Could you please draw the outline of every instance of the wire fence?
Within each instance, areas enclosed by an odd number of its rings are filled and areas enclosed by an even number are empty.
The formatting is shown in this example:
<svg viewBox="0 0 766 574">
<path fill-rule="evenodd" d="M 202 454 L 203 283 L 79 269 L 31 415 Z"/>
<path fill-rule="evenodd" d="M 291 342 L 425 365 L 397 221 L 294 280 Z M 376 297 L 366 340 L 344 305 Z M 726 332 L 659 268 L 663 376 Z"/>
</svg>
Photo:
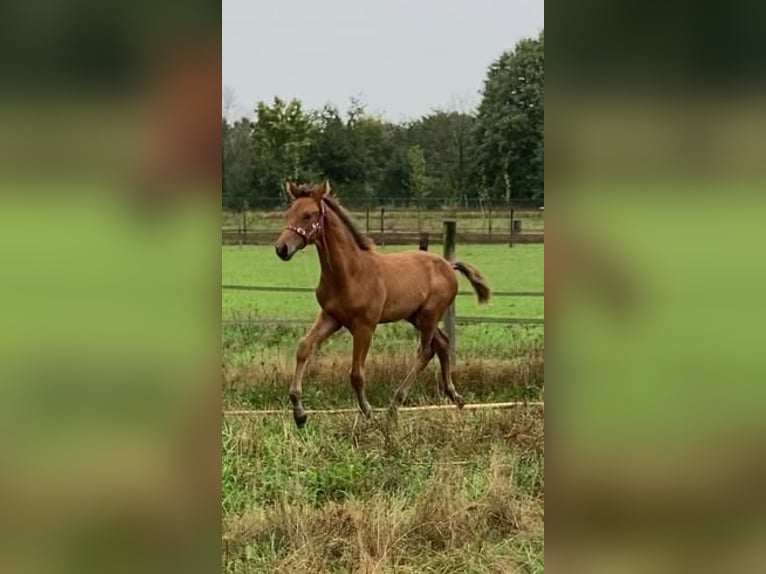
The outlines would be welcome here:
<svg viewBox="0 0 766 574">
<path fill-rule="evenodd" d="M 260 286 L 238 285 L 222 285 L 223 290 L 257 291 L 268 292 L 291 292 L 314 293 L 316 288 L 304 287 L 282 286 Z M 492 297 L 543 297 L 545 292 L 539 291 L 492 291 Z M 457 295 L 464 296 L 475 296 L 474 291 L 459 291 Z"/>
<path fill-rule="evenodd" d="M 478 324 L 530 325 L 544 325 L 544 319 L 540 318 L 473 316 L 456 316 L 457 324 L 467 325 Z M 222 321 L 224 326 L 247 325 L 265 326 L 270 325 L 308 325 L 313 322 L 313 318 L 229 318 Z M 222 285 L 222 290 L 258 292 L 284 292 L 313 293 L 316 289 L 305 287 L 283 286 L 228 285 Z M 493 293 L 493 297 L 544 297 L 544 292 L 530 291 L 498 291 Z M 461 291 L 457 294 L 464 296 L 476 296 L 473 291 Z"/>
<path fill-rule="evenodd" d="M 544 408 L 544 401 L 514 401 L 510 402 L 482 403 L 465 404 L 461 409 L 452 404 L 446 405 L 423 405 L 397 408 L 397 412 L 421 412 L 425 411 L 464 410 L 509 409 L 523 407 Z M 227 417 L 244 416 L 251 416 L 292 415 L 292 411 L 288 409 L 266 409 L 246 410 L 232 409 L 223 411 L 222 414 Z M 326 414 L 330 415 L 339 414 L 351 414 L 356 413 L 361 414 L 359 408 L 338 408 L 336 409 L 310 410 L 304 411 L 309 415 Z M 389 408 L 373 408 L 372 412 L 388 412 Z"/>
<path fill-rule="evenodd" d="M 400 233 L 440 232 L 442 219 L 447 218 L 459 220 L 461 231 L 491 235 L 528 234 L 541 234 L 544 230 L 544 209 L 540 204 L 496 203 L 486 203 L 468 207 L 447 206 L 439 204 L 432 206 L 411 205 L 407 206 L 377 205 L 345 206 L 359 226 L 369 234 Z M 222 232 L 236 232 L 244 235 L 261 232 L 272 232 L 281 230 L 286 206 L 282 201 L 271 206 L 222 211 Z"/>
<path fill-rule="evenodd" d="M 473 316 L 460 316 L 456 318 L 457 325 L 491 324 L 514 325 L 544 325 L 544 319 L 540 318 L 487 317 Z M 221 320 L 224 326 L 246 325 L 263 326 L 275 325 L 294 326 L 309 325 L 313 323 L 313 319 L 288 318 L 236 318 Z"/>
</svg>

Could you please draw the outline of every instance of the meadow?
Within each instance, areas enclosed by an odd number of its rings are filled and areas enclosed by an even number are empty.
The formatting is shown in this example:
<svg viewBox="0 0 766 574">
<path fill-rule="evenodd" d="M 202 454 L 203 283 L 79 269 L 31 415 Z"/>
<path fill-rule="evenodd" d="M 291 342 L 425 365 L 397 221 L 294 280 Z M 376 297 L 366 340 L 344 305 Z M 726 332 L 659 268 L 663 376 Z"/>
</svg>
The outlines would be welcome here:
<svg viewBox="0 0 766 574">
<path fill-rule="evenodd" d="M 543 571 L 544 430 L 542 409 L 530 406 L 506 410 L 402 412 L 396 421 L 380 410 L 369 420 L 355 414 L 310 414 L 307 426 L 298 432 L 288 411 L 287 390 L 293 372 L 295 344 L 306 326 L 223 325 L 223 409 L 283 409 L 284 416 L 224 416 L 222 487 L 223 539 L 222 571 L 229 572 L 499 573 Z M 458 325 L 458 356 L 454 379 L 457 387 L 469 403 L 505 401 L 541 401 L 544 397 L 543 326 Z M 287 263 L 278 260 L 269 246 L 222 247 L 223 284 L 315 287 L 319 274 L 315 252 L 308 250 Z M 476 264 L 496 290 L 543 291 L 543 246 L 458 245 L 458 258 Z M 341 330 L 316 353 L 304 377 L 304 403 L 309 410 L 356 406 L 349 383 L 351 337 Z M 414 330 L 406 324 L 382 325 L 376 333 L 367 367 L 368 395 L 373 407 L 385 407 L 413 361 L 417 344 Z M 312 293 L 275 293 L 222 291 L 223 318 L 312 318 L 319 308 Z M 543 318 L 542 297 L 497 298 L 487 307 L 478 306 L 474 296 L 459 296 L 457 314 Z M 434 361 L 418 379 L 408 399 L 408 405 L 447 404 L 439 389 L 437 365 Z M 461 277 L 460 289 L 471 289 Z"/>
<path fill-rule="evenodd" d="M 271 246 L 222 246 L 222 280 L 224 285 L 288 286 L 314 288 L 318 282 L 320 271 L 317 256 L 312 248 L 298 252 L 290 262 L 283 262 L 277 258 Z M 457 246 L 458 259 L 472 264 L 480 269 L 495 291 L 544 291 L 544 245 L 518 245 L 511 248 L 506 245 L 480 245 L 469 244 Z M 246 317 L 269 318 L 301 318 L 312 320 L 319 308 L 313 293 L 280 293 L 231 291 L 225 290 L 222 295 L 223 318 Z M 457 315 L 542 318 L 544 302 L 542 297 L 496 297 L 486 306 L 479 306 L 471 292 L 470 296 L 459 296 L 457 302 Z M 470 285 L 461 276 L 459 280 L 461 291 L 470 291 Z M 405 246 L 380 247 L 383 252 L 405 250 Z"/>
</svg>

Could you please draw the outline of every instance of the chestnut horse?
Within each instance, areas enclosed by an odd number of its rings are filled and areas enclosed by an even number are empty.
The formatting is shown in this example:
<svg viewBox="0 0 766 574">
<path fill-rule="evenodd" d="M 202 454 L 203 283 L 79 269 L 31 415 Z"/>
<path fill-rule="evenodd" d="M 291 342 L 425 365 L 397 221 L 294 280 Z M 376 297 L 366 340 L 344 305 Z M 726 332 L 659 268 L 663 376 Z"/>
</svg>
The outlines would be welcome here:
<svg viewBox="0 0 766 574">
<path fill-rule="evenodd" d="M 372 412 L 365 393 L 365 362 L 374 332 L 378 324 L 407 320 L 420 331 L 420 345 L 415 364 L 397 389 L 391 404 L 393 412 L 403 403 L 414 380 L 436 354 L 440 362 L 442 390 L 461 409 L 465 402 L 455 389 L 451 375 L 449 340 L 437 324 L 457 295 L 458 286 L 455 269 L 468 278 L 477 294 L 480 303 L 488 302 L 491 290 L 477 269 L 465 263 L 452 263 L 433 253 L 417 250 L 386 254 L 375 251 L 373 242 L 358 229 L 348 214 L 329 193 L 330 183 L 326 180 L 317 185 L 297 185 L 289 181 L 285 187 L 292 202 L 285 216 L 286 226 L 275 244 L 276 254 L 286 262 L 298 251 L 312 244 L 316 246 L 321 266 L 321 277 L 315 293 L 321 309 L 309 332 L 299 341 L 295 373 L 289 392 L 295 421 L 299 428 L 305 424 L 307 417 L 302 404 L 302 381 L 307 360 L 314 348 L 344 326 L 353 335 L 353 358 L 350 378 L 361 412 L 368 416 Z"/>
</svg>

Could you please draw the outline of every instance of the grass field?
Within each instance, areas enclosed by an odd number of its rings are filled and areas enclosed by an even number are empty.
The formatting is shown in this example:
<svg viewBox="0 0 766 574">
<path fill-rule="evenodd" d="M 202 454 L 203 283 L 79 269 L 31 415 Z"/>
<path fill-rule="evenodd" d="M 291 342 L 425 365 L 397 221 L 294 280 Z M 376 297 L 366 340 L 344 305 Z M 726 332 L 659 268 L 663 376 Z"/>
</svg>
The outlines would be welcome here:
<svg viewBox="0 0 766 574">
<path fill-rule="evenodd" d="M 320 271 L 317 257 L 314 248 L 299 252 L 289 263 L 277 259 L 272 246 L 222 246 L 222 280 L 224 284 L 238 285 L 289 286 L 314 288 L 318 282 Z M 502 291 L 544 291 L 544 245 L 518 245 L 512 248 L 505 245 L 470 245 L 458 245 L 458 259 L 472 264 L 479 268 L 494 290 Z M 313 293 L 276 293 L 223 291 L 222 298 L 224 317 L 294 318 L 314 318 L 319 308 Z M 488 306 L 479 306 L 473 296 L 460 296 L 457 303 L 457 314 L 542 318 L 544 302 L 542 297 L 494 298 Z M 461 290 L 471 290 L 469 283 L 462 276 L 459 281 Z M 382 251 L 400 251 L 408 248 L 402 246 L 381 248 Z"/>
<path fill-rule="evenodd" d="M 224 572 L 303 572 L 426 573 L 543 572 L 544 435 L 542 411 L 529 407 L 516 410 L 402 413 L 396 423 L 379 411 L 369 421 L 355 414 L 311 415 L 305 430 L 297 431 L 287 409 L 287 390 L 294 366 L 294 348 L 305 327 L 236 325 L 223 328 L 223 408 L 284 409 L 285 417 L 226 417 L 223 427 L 223 545 L 222 568 Z M 455 385 L 469 403 L 544 399 L 543 327 L 492 325 L 459 326 Z M 222 247 L 223 284 L 315 286 L 319 274 L 315 253 L 308 251 L 287 264 L 277 259 L 270 247 Z M 543 290 L 543 246 L 470 246 L 458 246 L 459 258 L 478 265 L 496 290 Z M 309 410 L 356 406 L 349 382 L 351 336 L 340 332 L 320 349 L 307 370 L 303 388 L 304 403 Z M 414 359 L 417 342 L 411 326 L 399 324 L 381 326 L 376 333 L 367 366 L 368 398 L 374 407 L 385 407 Z M 319 308 L 312 293 L 281 294 L 223 291 L 223 316 L 312 318 Z M 459 297 L 458 314 L 543 317 L 543 298 L 496 299 L 488 308 L 477 307 L 474 297 Z M 438 386 L 438 368 L 432 363 L 413 386 L 407 404 L 447 404 Z M 461 289 L 471 289 L 466 280 L 460 280 Z"/>
</svg>

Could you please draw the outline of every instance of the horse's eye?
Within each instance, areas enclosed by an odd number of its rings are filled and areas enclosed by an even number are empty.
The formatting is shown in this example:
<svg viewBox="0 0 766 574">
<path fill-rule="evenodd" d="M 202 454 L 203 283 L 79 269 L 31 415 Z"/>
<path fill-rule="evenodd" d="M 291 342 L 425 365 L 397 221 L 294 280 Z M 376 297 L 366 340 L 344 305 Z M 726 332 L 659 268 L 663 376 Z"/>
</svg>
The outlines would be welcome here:
<svg viewBox="0 0 766 574">
<path fill-rule="evenodd" d="M 311 216 L 311 214 L 309 213 L 305 213 L 303 216 L 303 220 L 306 221 L 310 220 Z"/>
</svg>

